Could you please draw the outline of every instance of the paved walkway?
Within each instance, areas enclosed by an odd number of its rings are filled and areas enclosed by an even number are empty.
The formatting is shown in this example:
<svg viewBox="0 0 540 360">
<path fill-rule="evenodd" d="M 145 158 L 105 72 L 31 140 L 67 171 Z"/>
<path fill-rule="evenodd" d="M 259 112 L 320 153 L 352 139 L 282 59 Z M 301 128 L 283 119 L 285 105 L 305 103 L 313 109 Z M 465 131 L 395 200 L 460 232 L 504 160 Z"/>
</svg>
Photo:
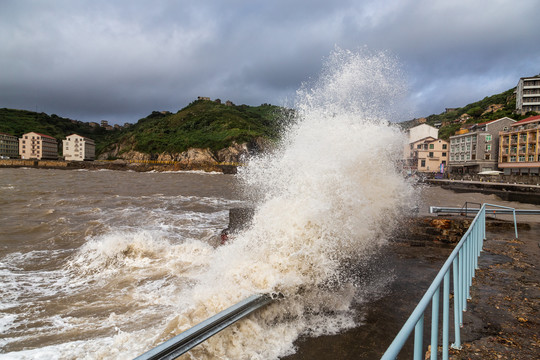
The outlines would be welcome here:
<svg viewBox="0 0 540 360">
<path fill-rule="evenodd" d="M 464 326 L 462 330 L 462 350 L 453 352 L 452 359 L 540 359 L 540 224 L 533 224 L 530 230 L 520 232 L 518 240 L 514 240 L 511 231 L 501 231 L 487 234 L 488 239 L 484 245 L 484 251 L 480 257 L 479 266 L 471 290 L 471 299 L 468 304 L 468 310 L 464 315 Z"/>
</svg>

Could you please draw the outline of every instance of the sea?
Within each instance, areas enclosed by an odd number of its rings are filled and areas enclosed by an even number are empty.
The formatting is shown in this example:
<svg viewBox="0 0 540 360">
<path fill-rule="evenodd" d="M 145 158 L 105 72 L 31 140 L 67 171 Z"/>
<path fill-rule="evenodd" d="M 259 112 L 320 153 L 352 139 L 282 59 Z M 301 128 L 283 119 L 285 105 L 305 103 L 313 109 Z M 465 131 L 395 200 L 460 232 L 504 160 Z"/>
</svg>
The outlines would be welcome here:
<svg viewBox="0 0 540 360">
<path fill-rule="evenodd" d="M 336 334 L 362 325 L 359 313 L 395 279 L 390 272 L 367 281 L 355 269 L 368 269 L 377 274 L 377 263 L 370 260 L 386 246 L 400 218 L 416 210 L 426 211 L 427 205 L 459 206 L 472 197 L 437 188 L 423 188 L 402 175 L 399 163 L 407 137 L 391 122 L 403 80 L 396 60 L 383 53 L 355 52 L 336 48 L 325 61 L 319 78 L 300 87 L 295 101 L 296 117 L 288 120 L 283 133 L 271 152 L 249 158 L 236 175 L 199 172 L 140 172 L 95 170 L 0 169 L 0 359 L 131 359 L 253 294 L 279 294 L 280 300 L 248 316 L 191 350 L 183 359 L 278 359 L 295 353 L 297 339 Z M 254 218 L 222 245 L 219 240 L 220 231 L 228 226 L 230 208 L 253 207 Z M 493 195 L 477 195 L 476 200 L 498 201 Z"/>
</svg>

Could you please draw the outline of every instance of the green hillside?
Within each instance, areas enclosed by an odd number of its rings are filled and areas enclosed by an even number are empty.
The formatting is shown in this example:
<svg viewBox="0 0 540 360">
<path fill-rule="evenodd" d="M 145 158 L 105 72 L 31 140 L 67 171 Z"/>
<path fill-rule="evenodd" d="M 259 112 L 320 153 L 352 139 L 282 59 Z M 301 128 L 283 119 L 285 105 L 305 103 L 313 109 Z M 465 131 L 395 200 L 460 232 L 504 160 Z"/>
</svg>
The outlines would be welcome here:
<svg viewBox="0 0 540 360">
<path fill-rule="evenodd" d="M 437 115 L 433 114 L 426 117 L 426 124 L 433 126 L 440 123 L 439 133 L 439 137 L 443 139 L 447 139 L 463 126 L 476 123 L 480 123 L 505 117 L 509 117 L 515 120 L 519 120 L 531 116 L 536 115 L 536 113 L 528 113 L 524 115 L 515 114 L 516 100 L 515 101 L 514 87 L 499 94 L 492 95 L 481 100 L 453 110 L 454 111 L 445 112 Z M 399 124 L 406 129 L 419 124 L 418 118 L 404 122 Z M 472 117 L 463 123 L 456 122 L 463 114 L 467 114 Z M 498 105 L 502 108 L 493 111 L 489 110 L 491 105 Z"/>
<path fill-rule="evenodd" d="M 244 105 L 225 105 L 218 102 L 207 100 L 197 100 L 174 114 L 166 112 L 154 112 L 145 118 L 141 119 L 134 125 L 122 132 L 118 140 L 127 151 L 131 149 L 145 153 L 160 153 L 165 152 L 176 153 L 184 151 L 190 148 L 209 148 L 215 151 L 226 147 L 235 142 L 239 143 L 248 142 L 258 137 L 263 137 L 269 139 L 276 139 L 279 135 L 284 109 L 273 105 L 265 104 L 255 107 Z"/>
</svg>

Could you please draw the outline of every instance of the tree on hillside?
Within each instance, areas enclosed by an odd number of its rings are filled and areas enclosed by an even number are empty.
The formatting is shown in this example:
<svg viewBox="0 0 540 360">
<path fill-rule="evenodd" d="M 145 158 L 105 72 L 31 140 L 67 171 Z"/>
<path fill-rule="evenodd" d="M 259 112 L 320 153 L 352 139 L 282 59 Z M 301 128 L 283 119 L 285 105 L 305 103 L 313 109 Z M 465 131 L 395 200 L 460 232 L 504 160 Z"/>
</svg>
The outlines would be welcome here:
<svg viewBox="0 0 540 360">
<path fill-rule="evenodd" d="M 471 116 L 475 118 L 479 118 L 483 113 L 484 111 L 481 107 L 477 106 L 468 110 L 467 113 Z"/>
</svg>

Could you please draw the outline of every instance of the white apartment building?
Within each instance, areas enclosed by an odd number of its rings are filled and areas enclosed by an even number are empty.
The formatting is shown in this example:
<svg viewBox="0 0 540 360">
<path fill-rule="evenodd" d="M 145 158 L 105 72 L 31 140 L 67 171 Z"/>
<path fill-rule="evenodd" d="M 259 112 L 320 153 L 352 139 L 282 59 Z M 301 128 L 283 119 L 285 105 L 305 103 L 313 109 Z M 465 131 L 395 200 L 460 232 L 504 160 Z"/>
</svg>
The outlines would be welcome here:
<svg viewBox="0 0 540 360">
<path fill-rule="evenodd" d="M 536 75 L 538 76 L 520 78 L 520 79 L 516 88 L 516 109 L 519 113 L 524 114 L 530 111 L 540 112 L 540 75 Z"/>
<path fill-rule="evenodd" d="M 94 140 L 76 134 L 72 134 L 68 136 L 63 141 L 63 151 L 64 159 L 68 161 L 74 161 L 95 160 L 95 144 Z"/>
<path fill-rule="evenodd" d="M 22 138 L 19 138 L 19 153 L 22 159 L 35 159 L 39 160 L 44 159 L 58 159 L 58 148 L 57 141 L 54 137 L 34 132 L 30 132 L 22 135 Z"/>
</svg>

